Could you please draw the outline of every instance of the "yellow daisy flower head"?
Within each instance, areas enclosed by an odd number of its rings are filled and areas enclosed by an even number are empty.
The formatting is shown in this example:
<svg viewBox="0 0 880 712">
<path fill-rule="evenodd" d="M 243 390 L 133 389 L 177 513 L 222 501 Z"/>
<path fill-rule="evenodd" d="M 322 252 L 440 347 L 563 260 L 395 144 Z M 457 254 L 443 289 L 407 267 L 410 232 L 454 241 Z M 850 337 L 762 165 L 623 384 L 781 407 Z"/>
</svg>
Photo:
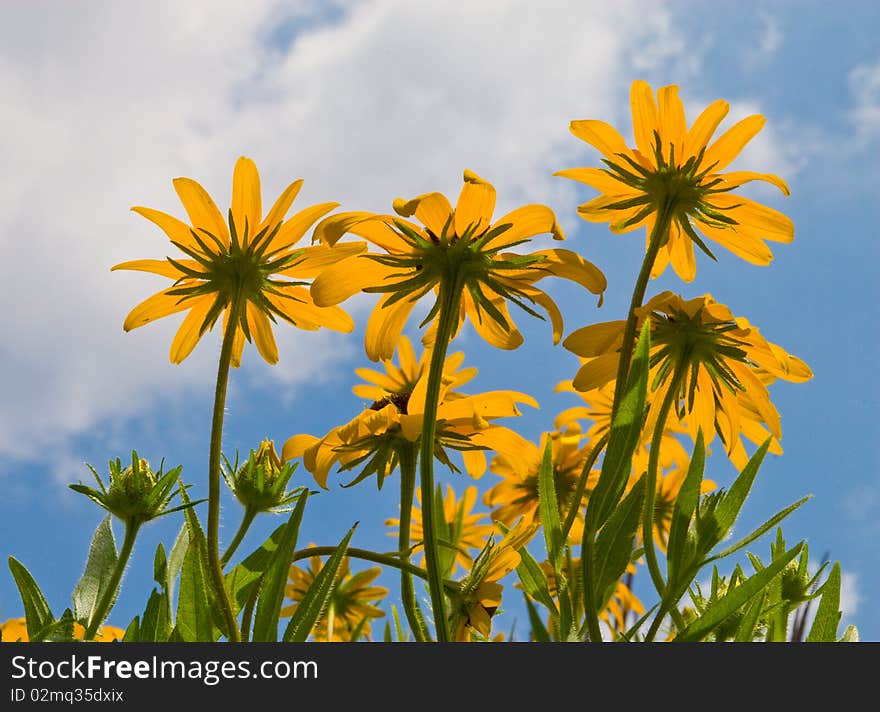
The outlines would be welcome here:
<svg viewBox="0 0 880 712">
<path fill-rule="evenodd" d="M 598 190 L 602 194 L 577 208 L 582 218 L 592 222 L 608 222 L 613 232 L 622 233 L 646 226 L 649 237 L 661 211 L 669 220 L 668 239 L 660 247 L 650 276 L 659 276 L 670 262 L 678 276 L 689 283 L 697 272 L 693 249 L 694 244 L 714 259 L 703 238 L 710 239 L 753 265 L 768 265 L 774 256 L 764 241 L 792 242 L 795 233 L 792 221 L 781 213 L 731 191 L 753 180 L 767 181 L 789 196 L 787 184 L 778 176 L 747 171 L 723 172 L 765 124 L 765 117 L 756 114 L 743 119 L 710 144 L 713 134 L 730 109 L 727 102 L 719 99 L 708 106 L 688 128 L 683 104 L 675 84 L 659 88 L 656 98 L 648 83 L 638 80 L 632 83 L 630 97 L 635 145 L 631 149 L 618 131 L 607 123 L 594 119 L 571 121 L 570 132 L 602 153 L 605 168 L 582 167 L 559 171 L 555 174 L 575 180 Z"/>
<path fill-rule="evenodd" d="M 577 424 L 573 422 L 564 432 L 542 433 L 540 445 L 525 441 L 517 456 L 499 455 L 492 460 L 489 470 L 503 479 L 484 494 L 484 504 L 495 508 L 492 512 L 492 518 L 508 526 L 521 517 L 525 523 L 540 523 L 538 484 L 539 473 L 547 440 L 550 440 L 556 493 L 560 509 L 560 516 L 564 521 L 572 505 L 577 507 L 579 512 L 574 521 L 569 536 L 574 544 L 580 543 L 583 533 L 583 517 L 580 504 L 573 501 L 577 484 L 589 453 L 587 449 L 581 447 L 583 436 Z M 598 475 L 596 471 L 587 481 L 587 492 L 591 489 Z"/>
<path fill-rule="evenodd" d="M 495 530 L 491 522 L 481 523 L 490 518 L 487 513 L 472 511 L 477 499 L 478 492 L 475 486 L 467 487 L 462 497 L 458 499 L 451 485 L 447 485 L 447 492 L 442 501 L 442 517 L 435 517 L 439 528 L 438 535 L 444 544 L 439 553 L 441 561 L 440 568 L 442 577 L 453 575 L 456 564 L 467 572 L 473 564 L 473 551 L 482 549 L 485 543 Z M 422 512 L 420 506 L 413 505 L 411 512 L 410 536 L 415 549 L 421 545 L 423 537 L 423 527 Z M 386 526 L 398 528 L 401 520 L 394 518 L 386 520 Z M 421 506 L 421 491 L 416 489 L 416 496 Z M 439 501 L 441 492 L 438 485 L 437 497 Z M 390 534 L 397 537 L 397 530 Z M 425 565 L 423 556 L 421 566 Z"/>
<path fill-rule="evenodd" d="M 408 447 L 420 439 L 424 414 L 430 349 L 426 349 L 421 358 L 417 361 L 409 340 L 402 336 L 398 343 L 399 366 L 390 359 L 382 361 L 386 373 L 365 369 L 356 372 L 368 382 L 354 387 L 355 394 L 373 400 L 372 404 L 345 425 L 335 428 L 322 438 L 306 434 L 298 434 L 288 439 L 282 449 L 282 461 L 302 456 L 304 466 L 313 474 L 318 484 L 325 489 L 330 470 L 337 463 L 343 471 L 362 466 L 361 474 L 345 486 L 350 486 L 376 473 L 380 489 L 384 481 L 399 465 L 401 447 Z M 471 395 L 454 390 L 476 375 L 476 368 L 462 368 L 464 356 L 456 352 L 445 359 L 438 412 L 438 435 L 434 456 L 456 471 L 446 449 L 461 450 L 465 468 L 472 477 L 479 478 L 486 470 L 485 450 L 508 453 L 520 446 L 522 439 L 511 430 L 494 424 L 496 419 L 521 415 L 520 403 L 538 408 L 537 402 L 527 394 L 511 391 L 493 391 Z"/>
<path fill-rule="evenodd" d="M 717 433 L 734 461 L 743 450 L 739 436 L 753 437 L 764 428 L 777 440 L 781 438 L 781 425 L 779 415 L 769 398 L 767 384 L 778 378 L 792 382 L 804 382 L 813 376 L 806 363 L 765 339 L 756 328 L 708 295 L 686 301 L 671 292 L 662 292 L 636 311 L 639 323 L 648 318 L 651 324 L 651 346 L 649 385 L 649 411 L 645 432 L 653 432 L 662 402 L 670 388 L 677 382 L 674 405 L 666 426 L 680 422 L 694 440 L 701 428 L 707 446 Z M 583 364 L 573 380 L 574 389 L 589 391 L 615 379 L 625 324 L 621 321 L 588 326 L 574 331 L 563 344 L 583 359 Z"/>
<path fill-rule="evenodd" d="M 327 610 L 316 623 L 312 631 L 314 642 L 351 642 L 361 637 L 370 640 L 370 621 L 386 614 L 374 605 L 389 594 L 387 588 L 371 585 L 381 572 L 381 567 L 375 567 L 351 574 L 349 557 L 345 557 L 337 574 L 337 585 L 332 594 Z M 290 617 L 308 592 L 325 564 L 319 556 L 311 556 L 307 568 L 294 564 L 290 567 L 286 595 L 293 603 L 282 608 L 281 617 Z"/>
<path fill-rule="evenodd" d="M 10 618 L 0 624 L 0 642 L 30 642 L 25 618 Z M 123 629 L 108 624 L 98 629 L 93 640 L 97 642 L 115 642 L 123 639 L 125 633 Z M 73 622 L 73 636 L 75 640 L 83 640 L 86 631 L 84 626 L 78 622 Z"/>
<path fill-rule="evenodd" d="M 408 317 L 417 301 L 430 292 L 446 290 L 459 306 L 458 329 L 467 317 L 481 337 L 498 348 L 515 349 L 523 342 L 507 310 L 508 300 L 533 315 L 540 316 L 529 304 L 540 306 L 551 318 L 554 341 L 560 340 L 563 327 L 561 312 L 551 298 L 534 284 L 548 275 L 573 280 L 599 296 L 606 288 L 606 279 L 599 269 L 572 251 L 557 249 L 540 250 L 526 255 L 509 252 L 538 234 L 551 233 L 555 239 L 565 239 L 552 210 L 542 205 L 526 205 L 492 222 L 497 195 L 494 187 L 471 171 L 464 171 L 464 185 L 454 209 L 446 197 L 434 191 L 409 200 L 398 199 L 392 204 L 397 216 L 361 212 L 341 213 L 325 219 L 315 228 L 314 239 L 332 245 L 347 231 L 365 238 L 384 252 L 354 256 L 336 265 L 315 280 L 310 289 L 317 305 L 333 306 L 361 291 L 383 293 L 367 324 L 365 347 L 371 361 L 390 358 Z M 423 324 L 429 323 L 440 310 L 439 297 Z M 414 216 L 421 224 L 405 219 Z"/>
<path fill-rule="evenodd" d="M 184 256 L 162 260 L 136 260 L 117 264 L 113 268 L 151 272 L 174 280 L 173 284 L 142 302 L 129 313 L 123 325 L 126 332 L 180 311 L 188 311 L 171 344 L 170 360 L 179 364 L 189 355 L 205 332 L 212 329 L 219 317 L 224 315 L 224 330 L 231 316 L 236 327 L 231 364 L 239 367 L 245 340 L 254 342 L 261 356 L 272 365 L 279 359 L 271 324 L 279 317 L 299 328 L 313 330 L 323 327 L 347 333 L 353 329 L 353 320 L 339 307 L 317 307 L 310 294 L 307 283 L 335 261 L 364 250 L 365 243 L 339 245 L 334 251 L 324 246 L 297 248 L 296 244 L 317 220 L 339 205 L 329 202 L 308 207 L 285 219 L 303 182 L 299 179 L 287 187 L 264 216 L 262 210 L 259 174 L 253 160 L 241 156 L 235 164 L 232 188 L 232 204 L 226 220 L 203 186 L 189 178 L 177 178 L 172 182 L 189 218 L 189 224 L 161 211 L 139 206 L 131 209 L 160 227 Z"/>
<path fill-rule="evenodd" d="M 453 633 L 453 640 L 460 642 L 470 641 L 474 638 L 488 640 L 491 636 L 491 619 L 501 605 L 503 585 L 498 582 L 519 566 L 521 558 L 518 550 L 528 544 L 540 527 L 520 521 L 506 532 L 497 544 L 491 537 L 475 559 L 469 573 L 459 584 L 459 591 L 450 592 L 450 629 Z"/>
</svg>

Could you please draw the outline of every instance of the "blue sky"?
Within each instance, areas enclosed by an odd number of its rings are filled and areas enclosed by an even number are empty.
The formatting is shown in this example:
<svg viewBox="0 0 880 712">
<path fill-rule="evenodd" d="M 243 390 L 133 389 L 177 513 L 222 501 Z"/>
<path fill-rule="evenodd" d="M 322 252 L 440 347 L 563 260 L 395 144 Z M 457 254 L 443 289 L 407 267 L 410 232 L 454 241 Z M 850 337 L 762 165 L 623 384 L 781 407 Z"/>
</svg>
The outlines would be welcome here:
<svg viewBox="0 0 880 712">
<path fill-rule="evenodd" d="M 664 2 L 521 2 L 461 4 L 372 0 L 362 2 L 146 3 L 5 3 L 0 36 L 2 200 L 0 274 L 8 294 L 0 319 L 6 337 L 0 349 L 0 482 L 8 502 L 0 527 L 3 555 L 14 555 L 31 569 L 57 613 L 67 606 L 101 512 L 64 486 L 134 449 L 155 463 L 181 464 L 195 492 L 203 492 L 219 333 L 210 333 L 180 367 L 167 362 L 177 316 L 124 335 L 121 322 L 135 304 L 165 284 L 161 277 L 108 271 L 118 261 L 171 254 L 164 235 L 128 209 L 141 204 L 182 216 L 170 179 L 186 175 L 201 182 L 221 206 L 228 204 L 232 167 L 240 154 L 257 161 L 267 202 L 296 177 L 306 181 L 297 206 L 336 200 L 346 209 L 389 210 L 392 199 L 434 190 L 457 196 L 464 168 L 476 171 L 499 189 L 498 215 L 524 203 L 550 204 L 574 248 L 603 269 L 609 281 L 604 307 L 569 285 L 546 283 L 566 315 L 566 333 L 589 323 L 623 318 L 644 245 L 642 234 L 618 236 L 578 218 L 575 207 L 593 196 L 588 188 L 551 175 L 562 168 L 597 164 L 597 154 L 567 132 L 572 119 L 601 118 L 630 136 L 628 89 L 634 79 L 678 85 L 690 117 L 717 97 L 731 102 L 729 122 L 755 112 L 767 116 L 767 125 L 738 160 L 736 167 L 779 174 L 790 183 L 791 198 L 758 187 L 750 194 L 793 217 L 797 232 L 792 245 L 773 245 L 775 261 L 756 268 L 719 249 L 717 264 L 698 257 L 697 279 L 687 286 L 668 274 L 649 286 L 649 295 L 669 288 L 689 298 L 709 292 L 811 366 L 816 377 L 806 384 L 775 383 L 770 392 L 782 418 L 784 455 L 767 460 L 737 530 L 742 533 L 807 492 L 814 498 L 784 524 L 788 541 L 807 539 L 813 560 L 828 556 L 844 567 L 844 621 L 857 624 L 863 640 L 880 640 L 880 577 L 874 564 L 880 531 L 876 362 L 877 154 L 880 147 L 880 59 L 875 36 L 880 10 L 873 2 L 724 3 Z M 372 298 L 347 303 L 357 325 L 352 336 L 277 328 L 281 363 L 269 368 L 250 347 L 230 383 L 224 449 L 247 451 L 268 436 L 279 444 L 295 433 L 321 434 L 354 416 L 363 405 L 351 392 L 355 368 L 368 365 L 361 345 Z M 515 388 L 535 396 L 542 406 L 509 424 L 535 440 L 576 397 L 552 391 L 577 368 L 575 356 L 551 343 L 549 325 L 518 316 L 526 343 L 516 352 L 498 352 L 466 330 L 454 344 L 480 372 L 471 389 Z M 355 546 L 392 550 L 383 521 L 397 515 L 397 477 L 378 493 L 372 480 L 344 490 L 333 475 L 330 490 L 310 500 L 301 542 L 334 543 L 359 519 Z M 172 543 L 178 524 L 167 520 L 145 528 L 111 622 L 123 626 L 140 610 L 149 592 L 155 543 Z M 22 614 L 12 577 L 0 572 L 0 620 Z M 523 615 L 515 596 L 507 599 L 496 629 L 506 631 Z M 709 471 L 718 483 L 729 484 L 733 468 L 716 455 Z M 223 536 L 230 539 L 240 515 L 231 499 L 225 504 Z M 255 547 L 278 520 L 259 519 L 247 543 Z M 468 481 L 444 476 L 461 494 Z M 395 590 L 395 576 L 383 573 L 379 582 Z M 478 484 L 484 491 L 498 480 L 489 473 Z M 765 556 L 770 542 L 762 540 L 753 549 Z"/>
</svg>

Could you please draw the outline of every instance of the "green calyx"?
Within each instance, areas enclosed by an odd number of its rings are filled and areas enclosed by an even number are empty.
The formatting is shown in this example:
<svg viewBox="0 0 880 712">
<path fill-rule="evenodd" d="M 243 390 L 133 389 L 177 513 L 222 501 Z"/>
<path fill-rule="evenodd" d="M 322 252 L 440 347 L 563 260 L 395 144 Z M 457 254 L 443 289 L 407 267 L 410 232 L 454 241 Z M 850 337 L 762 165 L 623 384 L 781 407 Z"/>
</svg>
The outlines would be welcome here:
<svg viewBox="0 0 880 712">
<path fill-rule="evenodd" d="M 238 456 L 233 464 L 223 455 L 225 466 L 222 472 L 228 486 L 242 505 L 254 512 L 284 512 L 292 510 L 292 504 L 302 492 L 302 488 L 297 488 L 291 491 L 286 490 L 287 485 L 296 468 L 296 463 L 282 463 L 271 440 L 263 440 L 256 452 L 251 450 L 248 459 L 239 467 Z"/>
<path fill-rule="evenodd" d="M 169 509 L 167 507 L 171 500 L 180 493 L 180 489 L 175 489 L 182 465 L 163 473 L 162 465 L 155 473 L 146 460 L 138 457 L 136 451 L 132 451 L 131 466 L 123 467 L 120 458 L 109 462 L 109 485 L 106 486 L 97 472 L 91 465 L 87 465 L 93 474 L 99 486 L 99 490 L 86 486 L 81 483 L 69 485 L 71 489 L 84 495 L 106 510 L 126 523 L 138 525 L 163 515 L 195 505 L 202 501 L 189 503 Z"/>
</svg>

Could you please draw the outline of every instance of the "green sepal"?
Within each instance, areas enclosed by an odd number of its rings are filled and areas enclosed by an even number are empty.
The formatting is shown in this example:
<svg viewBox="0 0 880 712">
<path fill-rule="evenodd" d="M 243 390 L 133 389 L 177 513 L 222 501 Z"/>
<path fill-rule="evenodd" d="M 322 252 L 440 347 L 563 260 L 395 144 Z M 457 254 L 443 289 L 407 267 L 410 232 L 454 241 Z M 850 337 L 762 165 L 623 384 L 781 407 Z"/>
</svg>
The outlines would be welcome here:
<svg viewBox="0 0 880 712">
<path fill-rule="evenodd" d="M 299 497 L 297 504 L 281 534 L 277 547 L 262 577 L 259 597 L 257 602 L 251 638 L 252 642 L 278 642 L 278 623 L 291 563 L 296 546 L 299 530 L 309 492 L 305 490 Z"/>
<path fill-rule="evenodd" d="M 325 611 L 333 593 L 338 585 L 337 575 L 347 551 L 349 542 L 357 526 L 355 523 L 320 570 L 303 598 L 296 606 L 290 621 L 283 635 L 283 642 L 305 642 L 315 624 Z"/>
<path fill-rule="evenodd" d="M 56 621 L 47 602 L 35 580 L 27 569 L 11 555 L 7 561 L 19 592 L 24 608 L 28 637 L 32 640 L 46 627 Z"/>
<path fill-rule="evenodd" d="M 88 628 L 98 603 L 106 591 L 107 586 L 118 561 L 118 555 L 111 525 L 112 515 L 108 514 L 97 527 L 93 536 L 85 568 L 81 577 L 72 593 L 73 607 L 75 619 Z"/>
<path fill-rule="evenodd" d="M 839 608 L 841 581 L 841 572 L 839 563 L 835 563 L 825 583 L 822 587 L 822 593 L 814 620 L 805 642 L 835 642 L 837 638 L 837 630 L 841 616 Z"/>
<path fill-rule="evenodd" d="M 685 627 L 676 637 L 675 641 L 699 641 L 706 637 L 714 628 L 764 590 L 767 586 L 782 570 L 785 566 L 797 556 L 802 547 L 800 543 L 771 563 L 738 585 L 729 590 L 725 595 L 709 604 L 700 617 Z"/>
</svg>

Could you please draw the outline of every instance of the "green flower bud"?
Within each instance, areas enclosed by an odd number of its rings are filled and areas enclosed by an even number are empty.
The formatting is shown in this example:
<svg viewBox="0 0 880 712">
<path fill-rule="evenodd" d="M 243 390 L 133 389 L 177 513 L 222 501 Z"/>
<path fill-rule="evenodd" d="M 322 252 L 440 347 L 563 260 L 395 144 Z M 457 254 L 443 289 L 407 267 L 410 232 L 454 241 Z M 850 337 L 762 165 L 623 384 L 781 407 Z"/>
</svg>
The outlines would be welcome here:
<svg viewBox="0 0 880 712">
<path fill-rule="evenodd" d="M 301 494 L 302 487 L 289 492 L 285 489 L 296 467 L 296 463 L 282 463 L 276 451 L 272 440 L 264 439 L 256 452 L 251 450 L 248 459 L 239 468 L 238 457 L 233 465 L 224 457 L 225 467 L 223 473 L 226 482 L 240 503 L 246 508 L 256 512 L 270 511 L 275 512 L 289 511 L 291 502 Z"/>
</svg>

